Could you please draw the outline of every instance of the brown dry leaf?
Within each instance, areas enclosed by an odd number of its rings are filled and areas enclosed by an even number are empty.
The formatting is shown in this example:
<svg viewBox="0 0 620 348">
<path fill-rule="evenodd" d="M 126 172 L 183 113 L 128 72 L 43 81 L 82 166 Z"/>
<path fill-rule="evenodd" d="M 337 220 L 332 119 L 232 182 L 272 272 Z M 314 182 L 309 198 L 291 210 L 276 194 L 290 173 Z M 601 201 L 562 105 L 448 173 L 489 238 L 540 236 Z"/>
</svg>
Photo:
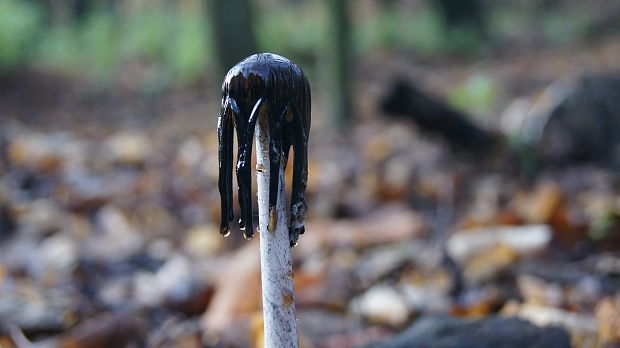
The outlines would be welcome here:
<svg viewBox="0 0 620 348">
<path fill-rule="evenodd" d="M 253 344 L 253 348 L 264 348 L 264 324 L 263 315 L 262 311 L 258 311 L 252 315 L 250 323 L 250 332 L 251 340 Z M 311 348 L 314 346 L 306 338 L 302 333 L 298 332 L 299 348 Z"/>
<path fill-rule="evenodd" d="M 174 347 L 177 348 L 199 348 L 203 347 L 200 337 L 195 335 L 188 335 L 180 338 L 174 341 Z"/>
<path fill-rule="evenodd" d="M 202 225 L 194 226 L 187 232 L 183 243 L 184 249 L 191 255 L 197 258 L 212 256 L 218 253 L 224 245 L 224 239 L 220 236 L 219 231 L 214 224 L 204 224 Z"/>
<path fill-rule="evenodd" d="M 327 308 L 331 311 L 336 312 L 342 312 L 346 311 L 346 305 L 348 298 L 343 293 L 343 291 L 333 291 L 336 286 L 338 290 L 342 289 L 343 284 L 339 282 L 335 284 L 334 279 L 329 277 L 326 272 L 311 273 L 300 270 L 296 270 L 294 283 L 295 289 L 295 303 L 297 308 L 303 308 L 316 307 Z"/>
<path fill-rule="evenodd" d="M 447 250 L 451 257 L 461 264 L 465 264 L 470 260 L 476 257 L 485 257 L 479 254 L 489 253 L 501 245 L 514 251 L 520 257 L 526 257 L 537 253 L 544 249 L 548 244 L 551 238 L 551 232 L 548 226 L 544 225 L 524 225 L 522 226 L 493 226 L 468 230 L 460 230 L 452 234 L 449 238 L 446 245 Z"/>
<path fill-rule="evenodd" d="M 518 257 L 518 253 L 511 248 L 503 244 L 499 244 L 494 248 L 483 253 L 479 253 L 475 255 L 466 263 L 464 272 L 465 278 L 476 283 L 493 278 L 496 275 L 514 262 Z"/>
<path fill-rule="evenodd" d="M 132 338 L 141 337 L 143 328 L 141 321 L 132 315 L 114 315 L 106 313 L 95 317 L 77 326 L 61 338 L 59 344 L 59 348 L 95 348 L 124 347 L 130 342 Z"/>
<path fill-rule="evenodd" d="M 612 298 L 605 298 L 600 301 L 595 310 L 595 317 L 598 322 L 598 336 L 604 345 L 620 344 L 620 303 Z"/>
<path fill-rule="evenodd" d="M 352 330 L 352 331 L 339 334 L 333 334 L 326 337 L 320 342 L 319 346 L 325 348 L 336 348 L 366 346 L 375 342 L 378 342 L 385 339 L 393 334 L 393 332 L 387 329 L 376 326 L 373 326 L 366 328 L 362 331 L 358 330 Z"/>
<path fill-rule="evenodd" d="M 466 316 L 476 318 L 484 317 L 484 316 L 496 311 L 497 308 L 502 305 L 503 301 L 502 295 L 498 289 L 492 289 L 494 290 L 485 292 L 485 296 L 483 296 L 472 303 L 470 303 L 466 306 L 459 306 L 452 308 L 450 312 L 454 315 L 459 316 Z"/>
<path fill-rule="evenodd" d="M 577 243 L 584 238 L 587 232 L 587 225 L 576 223 L 575 221 L 571 221 L 568 211 L 565 207 L 562 207 L 554 213 L 549 222 L 553 230 L 554 234 L 553 239 L 568 248 L 572 247 Z"/>
<path fill-rule="evenodd" d="M 370 322 L 385 325 L 396 327 L 402 327 L 409 319 L 412 311 L 405 298 L 396 288 L 381 284 L 371 288 L 358 297 L 352 300 L 350 304 L 350 310 L 357 315 L 361 316 Z"/>
<path fill-rule="evenodd" d="M 544 306 L 549 305 L 557 307 L 561 306 L 563 304 L 565 296 L 564 291 L 561 286 L 555 284 L 551 284 L 540 278 L 529 275 L 520 275 L 516 280 L 519 291 L 525 302 L 532 305 L 537 305 Z"/>
<path fill-rule="evenodd" d="M 520 222 L 519 216 L 514 212 L 509 210 L 499 212 L 496 218 L 497 220 L 497 224 L 500 225 L 518 225 Z"/>
<path fill-rule="evenodd" d="M 305 291 L 309 291 L 309 289 L 313 289 L 315 287 L 321 287 L 326 281 L 326 272 L 323 271 L 319 272 L 307 272 L 302 269 L 300 269 L 293 273 L 294 283 L 297 301 L 300 301 L 299 296 Z"/>
<path fill-rule="evenodd" d="M 3 285 L 8 273 L 8 272 L 5 265 L 4 264 L 0 262 L 0 286 L 2 286 Z"/>
<path fill-rule="evenodd" d="M 107 138 L 104 144 L 109 154 L 113 160 L 126 164 L 136 164 L 141 163 L 147 159 L 152 153 L 153 145 L 150 140 L 145 134 L 136 132 L 129 132 L 121 131 Z"/>
<path fill-rule="evenodd" d="M 58 142 L 53 141 L 53 136 L 48 136 L 35 134 L 31 134 L 27 136 L 20 136 L 11 143 L 8 149 L 8 155 L 13 165 L 26 166 L 45 172 L 54 171 L 63 165 L 63 159 L 59 152 L 59 146 Z"/>
<path fill-rule="evenodd" d="M 166 348 L 170 347 L 181 348 L 198 348 L 203 347 L 201 340 L 201 336 L 198 327 L 193 319 L 182 319 L 179 317 L 170 317 L 155 327 L 151 328 L 146 339 L 142 345 L 151 348 Z"/>
<path fill-rule="evenodd" d="M 365 159 L 366 158 L 374 163 L 378 163 L 384 160 L 392 151 L 392 145 L 389 140 L 385 136 L 381 135 L 376 135 L 367 141 L 363 150 Z"/>
<path fill-rule="evenodd" d="M 213 296 L 213 288 L 210 286 L 203 286 L 193 290 L 192 294 L 185 299 L 178 301 L 168 301 L 165 305 L 188 316 L 200 315 L 210 303 Z"/>
<path fill-rule="evenodd" d="M 260 311 L 253 314 L 251 319 L 250 326 L 250 333 L 251 339 L 254 348 L 264 348 L 264 323 L 262 311 Z"/>
<path fill-rule="evenodd" d="M 519 304 L 509 300 L 500 313 L 507 315 L 516 316 L 522 319 L 527 320 L 538 326 L 559 326 L 565 328 L 569 333 L 571 337 L 571 342 L 574 347 L 593 347 L 597 339 L 596 337 L 597 325 L 596 320 L 591 316 L 587 314 L 571 312 L 557 308 L 527 304 Z"/>
<path fill-rule="evenodd" d="M 3 348 L 11 348 L 16 347 L 13 345 L 13 341 L 10 337 L 6 336 L 0 336 L 0 347 Z"/>
<path fill-rule="evenodd" d="M 207 332 L 217 334 L 230 326 L 240 314 L 251 313 L 261 308 L 260 263 L 258 237 L 230 256 L 221 269 L 215 280 L 215 294 L 211 301 L 208 310 L 203 314 L 202 327 Z"/>
<path fill-rule="evenodd" d="M 533 224 L 548 223 L 551 219 L 556 211 L 563 205 L 563 195 L 561 190 L 558 185 L 554 183 L 547 182 L 539 184 L 533 192 L 529 193 L 522 193 L 516 196 L 512 204 L 518 215 L 522 217 L 526 223 Z"/>
<path fill-rule="evenodd" d="M 517 213 L 528 223 L 533 224 L 537 224 L 549 222 L 553 216 L 553 215 L 564 203 L 563 193 L 557 184 L 549 182 L 545 182 L 538 185 L 533 192 L 525 194 L 517 195 L 514 202 Z"/>
<path fill-rule="evenodd" d="M 470 306 L 464 307 L 458 307 L 451 310 L 451 314 L 458 316 L 465 316 L 475 318 L 479 318 L 491 313 L 496 307 L 498 303 L 497 301 L 480 301 Z"/>
<path fill-rule="evenodd" d="M 516 316 L 518 313 L 521 306 L 521 305 L 518 301 L 514 299 L 509 299 L 504 305 L 501 309 L 500 314 L 507 316 Z"/>
<path fill-rule="evenodd" d="M 341 274 L 339 266 L 336 261 L 337 255 L 332 255 L 328 256 L 319 251 L 306 257 L 299 258 L 296 248 L 293 251 L 295 257 L 303 261 L 303 263 L 288 275 L 294 279 L 295 299 L 296 307 L 310 307 L 315 306 L 332 308 L 333 310 L 340 311 L 344 310 L 346 305 L 347 299 L 342 296 L 347 291 L 339 291 L 347 287 L 346 282 L 343 285 Z"/>
<path fill-rule="evenodd" d="M 385 209 L 363 219 L 353 220 L 316 220 L 307 223 L 306 231 L 310 231 L 301 237 L 299 250 L 302 254 L 326 245 L 332 246 L 342 244 L 361 246 L 375 245 L 401 241 L 422 235 L 425 229 L 425 224 L 421 216 L 412 211 L 403 209 Z"/>
</svg>

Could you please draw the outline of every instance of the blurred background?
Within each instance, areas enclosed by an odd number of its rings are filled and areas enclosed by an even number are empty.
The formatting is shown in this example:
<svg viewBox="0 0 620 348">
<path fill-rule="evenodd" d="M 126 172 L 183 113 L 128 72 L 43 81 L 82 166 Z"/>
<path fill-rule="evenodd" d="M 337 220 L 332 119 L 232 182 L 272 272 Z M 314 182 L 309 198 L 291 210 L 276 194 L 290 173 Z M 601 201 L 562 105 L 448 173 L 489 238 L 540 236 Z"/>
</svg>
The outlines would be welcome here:
<svg viewBox="0 0 620 348">
<path fill-rule="evenodd" d="M 270 51 L 288 57 L 302 67 L 310 81 L 313 96 L 308 197 L 309 215 L 305 233 L 293 250 L 298 328 L 302 347 L 535 347 L 618 347 L 620 335 L 620 3 L 602 0 L 529 0 L 506 2 L 479 0 L 0 0 L 0 347 L 262 347 L 258 241 L 245 242 L 236 229 L 228 239 L 220 238 L 216 127 L 224 73 L 246 55 Z"/>
</svg>

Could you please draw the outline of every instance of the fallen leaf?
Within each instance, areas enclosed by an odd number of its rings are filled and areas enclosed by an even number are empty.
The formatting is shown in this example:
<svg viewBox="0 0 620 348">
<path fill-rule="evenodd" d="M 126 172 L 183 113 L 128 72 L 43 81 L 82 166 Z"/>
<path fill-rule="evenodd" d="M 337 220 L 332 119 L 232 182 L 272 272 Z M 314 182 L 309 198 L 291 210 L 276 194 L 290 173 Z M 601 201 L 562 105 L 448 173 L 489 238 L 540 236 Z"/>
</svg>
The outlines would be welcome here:
<svg viewBox="0 0 620 348">
<path fill-rule="evenodd" d="M 216 277 L 214 284 L 215 293 L 210 305 L 202 318 L 202 326 L 205 331 L 213 334 L 217 334 L 230 327 L 235 320 L 241 315 L 251 313 L 261 308 L 260 263 L 258 237 L 234 253 L 225 261 Z"/>
<path fill-rule="evenodd" d="M 501 272 L 518 259 L 518 254 L 514 249 L 502 244 L 500 244 L 489 250 L 477 254 L 471 257 L 465 264 L 464 274 L 466 279 L 474 283 L 479 283 L 483 281 L 491 279 Z"/>
<path fill-rule="evenodd" d="M 617 299 L 607 297 L 600 301 L 595 310 L 594 314 L 598 324 L 598 336 L 604 346 L 614 346 L 620 343 L 620 304 Z"/>
<path fill-rule="evenodd" d="M 538 185 L 533 192 L 520 194 L 515 197 L 511 204 L 520 216 L 529 224 L 537 224 L 548 223 L 551 219 L 554 213 L 560 208 L 563 203 L 563 195 L 561 190 L 556 183 L 545 182 Z"/>
<path fill-rule="evenodd" d="M 471 258 L 494 249 L 500 244 L 512 250 L 520 257 L 532 254 L 540 251 L 547 246 L 551 238 L 551 232 L 549 227 L 545 225 L 526 225 L 524 226 L 492 226 L 490 227 L 456 231 L 447 241 L 447 250 L 451 257 L 460 263 L 463 264 Z"/>
<path fill-rule="evenodd" d="M 377 285 L 367 291 L 359 297 L 351 301 L 350 310 L 354 313 L 360 315 L 370 321 L 376 323 L 385 324 L 398 327 L 404 325 L 408 319 L 410 314 L 410 309 L 402 295 L 394 288 L 383 285 Z"/>
<path fill-rule="evenodd" d="M 344 245 L 365 246 L 404 241 L 410 238 L 419 237 L 424 233 L 426 226 L 422 217 L 411 210 L 387 208 L 362 219 L 351 220 L 347 219 L 337 220 L 320 220 L 308 221 L 306 229 L 307 233 L 301 236 L 299 251 L 302 255 L 325 246 Z"/>
<path fill-rule="evenodd" d="M 566 329 L 571 335 L 571 341 L 574 347 L 587 347 L 594 342 L 596 342 L 597 324 L 596 320 L 591 315 L 566 311 L 558 308 L 526 304 L 517 304 L 514 302 L 508 302 L 502 310 L 502 314 L 509 315 L 513 315 L 529 321 L 538 326 L 560 326 Z"/>
<path fill-rule="evenodd" d="M 95 348 L 124 347 L 135 338 L 141 336 L 144 329 L 141 320 L 134 315 L 126 314 L 113 314 L 105 313 L 86 321 L 72 329 L 60 339 L 59 348 Z"/>
<path fill-rule="evenodd" d="M 184 248 L 188 253 L 197 258 L 201 258 L 215 255 L 222 247 L 224 243 L 224 240 L 219 233 L 219 230 L 213 225 L 201 225 L 191 228 L 186 234 L 184 242 Z"/>
</svg>

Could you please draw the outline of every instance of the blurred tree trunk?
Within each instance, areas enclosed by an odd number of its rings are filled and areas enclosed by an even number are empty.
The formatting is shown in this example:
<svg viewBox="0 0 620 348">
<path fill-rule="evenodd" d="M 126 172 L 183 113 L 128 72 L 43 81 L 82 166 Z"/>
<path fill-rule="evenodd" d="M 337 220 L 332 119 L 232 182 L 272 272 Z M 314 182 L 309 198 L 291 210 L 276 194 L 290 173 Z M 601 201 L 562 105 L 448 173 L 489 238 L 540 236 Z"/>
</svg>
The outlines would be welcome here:
<svg viewBox="0 0 620 348">
<path fill-rule="evenodd" d="M 108 11 L 114 11 L 116 4 L 116 0 L 73 0 L 73 12 L 76 20 L 81 21 L 85 19 L 95 11 L 99 10 Z"/>
<path fill-rule="evenodd" d="M 252 54 L 257 53 L 257 47 L 256 40 L 253 29 L 253 16 L 251 4 L 249 0 L 207 0 L 207 13 L 211 27 L 215 53 L 215 57 L 217 61 L 219 74 L 223 78 L 227 71 L 242 59 Z"/>
<path fill-rule="evenodd" d="M 51 20 L 52 25 L 57 26 L 62 26 L 73 23 L 71 12 L 71 8 L 74 6 L 73 0 L 48 0 L 47 3 L 49 7 Z"/>
<path fill-rule="evenodd" d="M 334 123 L 337 127 L 342 127 L 350 122 L 350 111 L 351 107 L 350 88 L 351 54 L 350 25 L 349 4 L 349 0 L 327 0 L 329 16 L 329 26 L 327 54 L 326 79 L 328 83 L 328 87 L 330 102 L 330 110 L 329 110 Z"/>
<path fill-rule="evenodd" d="M 28 0 L 32 2 L 39 4 L 47 15 L 46 20 L 54 26 L 65 26 L 74 24 L 84 20 L 96 10 L 103 10 L 114 11 L 116 0 Z"/>
<path fill-rule="evenodd" d="M 479 36 L 484 36 L 486 32 L 485 23 L 484 12 L 481 0 L 433 0 L 434 5 L 438 8 L 444 20 L 446 27 L 451 28 L 463 29 L 463 28 L 471 30 Z"/>
</svg>

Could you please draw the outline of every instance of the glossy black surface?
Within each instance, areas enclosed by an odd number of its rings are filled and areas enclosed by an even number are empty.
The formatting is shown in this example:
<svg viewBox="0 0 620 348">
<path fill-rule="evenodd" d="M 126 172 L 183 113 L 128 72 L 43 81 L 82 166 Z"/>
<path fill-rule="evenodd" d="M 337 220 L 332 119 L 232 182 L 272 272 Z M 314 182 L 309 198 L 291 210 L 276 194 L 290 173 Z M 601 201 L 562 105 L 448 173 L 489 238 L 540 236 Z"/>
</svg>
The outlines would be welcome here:
<svg viewBox="0 0 620 348">
<path fill-rule="evenodd" d="M 262 53 L 248 57 L 229 70 L 222 86 L 222 97 L 221 110 L 218 122 L 219 152 L 219 187 L 222 211 L 220 234 L 227 236 L 230 232 L 229 222 L 233 220 L 232 166 L 233 160 L 233 127 L 237 131 L 238 151 L 236 168 L 241 216 L 238 223 L 246 238 L 253 237 L 252 208 L 252 190 L 251 165 L 254 131 L 259 114 L 264 111 L 268 117 L 270 146 L 269 152 L 270 168 L 269 201 L 270 210 L 277 204 L 277 190 L 279 183 L 279 169 L 281 160 L 287 161 L 291 145 L 294 151 L 292 193 L 290 203 L 290 216 L 289 237 L 291 245 L 295 245 L 300 234 L 304 233 L 304 224 L 307 210 L 306 199 L 306 191 L 308 171 L 307 150 L 310 125 L 310 101 L 311 95 L 308 80 L 298 66 L 282 56 L 268 53 Z"/>
</svg>

